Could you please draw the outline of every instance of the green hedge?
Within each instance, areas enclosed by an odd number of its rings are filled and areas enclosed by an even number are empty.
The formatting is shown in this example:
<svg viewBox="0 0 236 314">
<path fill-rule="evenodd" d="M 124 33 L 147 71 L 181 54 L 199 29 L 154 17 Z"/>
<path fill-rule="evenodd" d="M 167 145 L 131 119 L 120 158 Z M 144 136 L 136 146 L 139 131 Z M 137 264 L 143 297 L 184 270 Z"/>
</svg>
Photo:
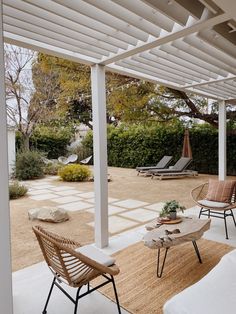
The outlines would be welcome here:
<svg viewBox="0 0 236 314">
<path fill-rule="evenodd" d="M 67 144 L 68 146 L 73 135 L 71 128 L 61 127 L 52 127 L 40 126 L 35 129 L 30 139 L 30 149 L 39 151 L 45 153 L 47 158 L 52 159 L 56 159 L 60 156 L 67 155 Z M 19 132 L 17 132 L 16 137 L 16 148 L 19 152 L 23 144 L 22 138 Z"/>
<path fill-rule="evenodd" d="M 108 162 L 109 166 L 133 168 L 137 166 L 144 166 L 154 164 L 164 155 L 170 155 L 174 156 L 173 162 L 181 158 L 184 134 L 184 127 L 178 127 L 172 128 L 160 125 L 151 127 L 132 126 L 128 127 L 108 127 Z M 190 129 L 190 139 L 193 156 L 193 162 L 190 167 L 197 170 L 201 173 L 218 174 L 218 131 L 209 127 L 197 127 Z M 228 175 L 236 175 L 236 135 L 230 134 L 227 138 Z M 92 133 L 89 133 L 83 143 L 85 147 L 92 149 Z"/>
</svg>

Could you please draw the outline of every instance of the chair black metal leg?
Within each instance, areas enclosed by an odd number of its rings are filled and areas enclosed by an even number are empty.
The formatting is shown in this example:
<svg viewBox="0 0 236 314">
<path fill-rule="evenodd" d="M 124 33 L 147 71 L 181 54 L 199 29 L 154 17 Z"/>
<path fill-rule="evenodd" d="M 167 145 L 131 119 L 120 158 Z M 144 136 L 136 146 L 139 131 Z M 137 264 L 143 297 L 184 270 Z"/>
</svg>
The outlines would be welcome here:
<svg viewBox="0 0 236 314">
<path fill-rule="evenodd" d="M 76 294 L 75 304 L 74 313 L 75 314 L 77 313 L 78 303 L 79 299 L 79 295 L 81 288 L 82 287 L 79 287 Z"/>
<path fill-rule="evenodd" d="M 199 263 L 202 263 L 201 255 L 200 254 L 196 241 L 192 241 L 195 251 L 199 261 Z"/>
<path fill-rule="evenodd" d="M 162 277 L 163 272 L 164 268 L 167 255 L 168 249 L 170 248 L 166 248 L 165 251 L 164 257 L 161 267 L 160 264 L 160 253 L 161 249 L 158 249 L 157 264 L 157 277 L 160 278 Z"/>
<path fill-rule="evenodd" d="M 227 216 L 225 212 L 224 211 L 224 221 L 225 227 L 226 239 L 230 239 L 228 237 L 227 222 L 226 220 Z"/>
<path fill-rule="evenodd" d="M 232 209 L 231 211 L 230 209 L 231 213 L 234 223 L 234 224 L 236 228 L 236 223 L 234 215 Z"/>
<path fill-rule="evenodd" d="M 203 208 L 201 207 L 199 214 L 199 217 L 197 218 L 200 218 L 202 213 Z"/>
<path fill-rule="evenodd" d="M 117 305 L 118 311 L 119 314 L 121 314 L 121 311 L 119 301 L 117 292 L 115 283 L 114 278 L 115 277 L 111 276 L 111 280 L 112 282 L 115 295 Z"/>
<path fill-rule="evenodd" d="M 90 290 L 90 285 L 88 281 L 87 288 L 88 293 Z"/>
<path fill-rule="evenodd" d="M 208 211 L 208 219 L 210 219 L 210 208 Z"/>
<path fill-rule="evenodd" d="M 54 277 L 50 288 L 48 296 L 46 302 L 45 306 L 43 310 L 42 314 L 46 314 L 47 313 L 47 309 L 46 311 L 48 305 L 51 294 L 56 280 L 56 277 Z"/>
</svg>

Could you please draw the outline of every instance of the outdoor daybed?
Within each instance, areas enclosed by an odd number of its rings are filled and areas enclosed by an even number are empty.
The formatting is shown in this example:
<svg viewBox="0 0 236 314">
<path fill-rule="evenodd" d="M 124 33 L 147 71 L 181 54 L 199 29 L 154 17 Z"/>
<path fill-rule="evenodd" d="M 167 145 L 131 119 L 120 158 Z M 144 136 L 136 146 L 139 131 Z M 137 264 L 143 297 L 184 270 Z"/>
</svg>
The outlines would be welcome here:
<svg viewBox="0 0 236 314">
<path fill-rule="evenodd" d="M 235 314 L 236 312 L 236 250 L 234 250 L 224 256 L 221 260 L 209 273 L 198 282 L 179 293 L 166 302 L 163 309 L 165 314 L 224 314 Z"/>
</svg>

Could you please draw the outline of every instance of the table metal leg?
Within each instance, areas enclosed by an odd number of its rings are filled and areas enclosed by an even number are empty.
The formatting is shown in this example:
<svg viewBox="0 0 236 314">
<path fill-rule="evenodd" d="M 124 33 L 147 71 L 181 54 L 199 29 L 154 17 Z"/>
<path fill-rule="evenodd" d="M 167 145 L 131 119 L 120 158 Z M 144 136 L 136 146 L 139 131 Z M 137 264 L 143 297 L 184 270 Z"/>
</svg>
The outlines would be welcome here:
<svg viewBox="0 0 236 314">
<path fill-rule="evenodd" d="M 163 262 L 161 264 L 160 257 L 160 253 L 161 249 L 159 247 L 157 257 L 157 277 L 160 278 L 162 277 L 163 272 L 164 268 L 167 255 L 167 253 L 169 249 L 170 248 L 166 248 L 165 250 Z"/>
<path fill-rule="evenodd" d="M 192 241 L 196 254 L 199 260 L 199 263 L 202 263 L 201 255 L 200 254 L 196 241 Z"/>
</svg>

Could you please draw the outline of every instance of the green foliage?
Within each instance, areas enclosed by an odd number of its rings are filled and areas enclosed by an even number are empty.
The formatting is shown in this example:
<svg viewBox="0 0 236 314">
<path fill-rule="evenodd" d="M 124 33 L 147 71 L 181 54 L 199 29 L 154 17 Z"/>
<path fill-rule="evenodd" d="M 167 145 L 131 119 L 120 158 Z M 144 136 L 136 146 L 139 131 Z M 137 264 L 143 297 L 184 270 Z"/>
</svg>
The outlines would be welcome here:
<svg viewBox="0 0 236 314">
<path fill-rule="evenodd" d="M 184 212 L 185 208 L 186 209 L 185 207 L 180 205 L 176 200 L 173 200 L 166 202 L 163 207 L 160 213 L 160 217 L 164 217 L 168 216 L 171 212 L 175 212 L 180 211 Z"/>
<path fill-rule="evenodd" d="M 57 175 L 60 168 L 64 167 L 64 165 L 58 162 L 50 162 L 48 163 L 44 166 L 44 170 L 43 170 L 45 175 Z"/>
<path fill-rule="evenodd" d="M 28 189 L 23 185 L 19 184 L 19 182 L 17 181 L 14 182 L 9 184 L 9 195 L 10 199 L 17 199 L 23 196 L 27 193 Z"/>
<path fill-rule="evenodd" d="M 92 156 L 92 149 L 83 145 L 79 145 L 75 147 L 69 149 L 68 152 L 69 155 L 74 154 L 75 154 L 79 157 L 78 158 L 76 162 L 78 163 L 82 160 L 90 156 L 91 154 Z"/>
<path fill-rule="evenodd" d="M 59 126 L 52 125 L 48 126 L 40 125 L 34 131 L 32 136 L 30 140 L 30 147 L 46 153 L 47 154 L 47 158 L 51 159 L 55 159 L 62 155 L 66 155 L 67 151 L 67 144 L 68 146 L 73 135 L 72 129 L 71 127 Z"/>
<path fill-rule="evenodd" d="M 91 171 L 90 170 L 87 166 L 76 164 L 70 164 L 72 165 L 68 165 L 60 169 L 59 169 L 58 173 L 60 177 L 61 177 L 63 181 L 74 181 L 72 182 L 83 181 L 88 180 L 91 175 Z"/>
<path fill-rule="evenodd" d="M 15 135 L 15 139 L 16 143 L 15 141 L 16 148 L 16 152 L 20 152 L 23 148 L 23 139 L 22 134 L 18 131 L 16 131 Z"/>
<path fill-rule="evenodd" d="M 149 127 L 143 126 L 128 126 L 122 125 L 119 127 L 108 127 L 108 162 L 109 166 L 133 168 L 140 166 L 154 165 L 165 155 L 171 155 L 175 157 L 172 164 L 181 157 L 183 144 L 184 132 L 184 128 L 180 125 L 176 125 L 172 127 L 161 124 Z M 200 173 L 217 174 L 218 172 L 218 130 L 206 124 L 191 128 L 190 131 L 190 140 L 193 156 L 193 161 L 189 168 L 199 171 Z M 236 175 L 236 135 L 229 132 L 227 139 L 227 163 L 228 175 Z M 92 150 L 92 133 L 88 133 L 82 144 Z"/>
<path fill-rule="evenodd" d="M 43 176 L 43 171 L 44 163 L 43 163 L 41 154 L 35 151 L 24 151 L 26 152 L 19 153 L 17 154 L 16 159 L 15 175 L 17 179 L 22 180 L 26 180 L 39 178 Z"/>
</svg>

